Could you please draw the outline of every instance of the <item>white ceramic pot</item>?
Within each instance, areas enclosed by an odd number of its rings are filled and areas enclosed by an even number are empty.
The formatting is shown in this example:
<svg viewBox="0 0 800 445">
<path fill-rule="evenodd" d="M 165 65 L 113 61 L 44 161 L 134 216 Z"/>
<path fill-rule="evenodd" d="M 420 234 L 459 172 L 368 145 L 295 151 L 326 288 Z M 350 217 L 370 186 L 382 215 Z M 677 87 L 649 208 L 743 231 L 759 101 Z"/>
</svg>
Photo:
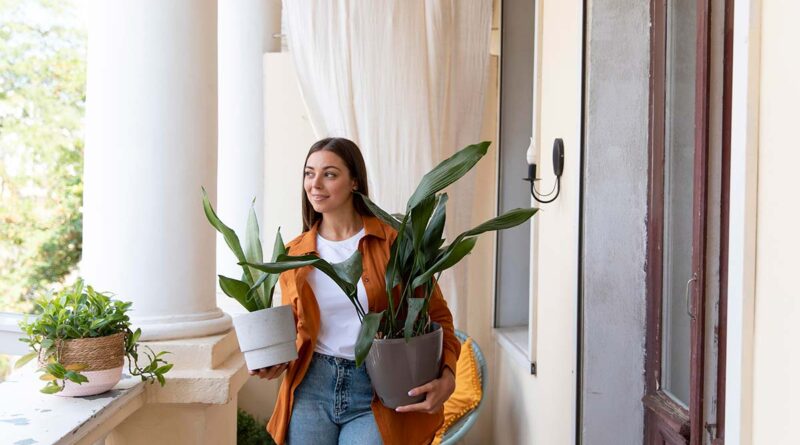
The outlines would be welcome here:
<svg viewBox="0 0 800 445">
<path fill-rule="evenodd" d="M 249 370 L 259 369 L 291 361 L 297 358 L 296 342 L 296 326 L 291 306 L 285 305 L 243 314 L 234 317 L 233 322 L 241 350 L 244 354 L 246 363 Z"/>
<path fill-rule="evenodd" d="M 123 366 L 116 368 L 94 371 L 82 371 L 81 374 L 88 378 L 89 381 L 79 384 L 67 380 L 63 390 L 54 394 L 59 396 L 70 397 L 76 397 L 96 395 L 103 393 L 113 388 L 120 380 Z"/>
</svg>

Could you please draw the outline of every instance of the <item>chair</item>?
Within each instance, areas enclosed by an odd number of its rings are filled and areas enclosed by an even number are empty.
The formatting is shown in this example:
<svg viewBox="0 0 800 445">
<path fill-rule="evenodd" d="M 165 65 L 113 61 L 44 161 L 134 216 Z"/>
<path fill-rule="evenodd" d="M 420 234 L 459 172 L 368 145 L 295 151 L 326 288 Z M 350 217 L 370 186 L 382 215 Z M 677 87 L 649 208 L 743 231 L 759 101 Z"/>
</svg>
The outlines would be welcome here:
<svg viewBox="0 0 800 445">
<path fill-rule="evenodd" d="M 487 364 L 479 346 L 473 338 L 472 347 L 478 366 L 482 392 L 482 396 L 478 405 L 472 410 L 448 428 L 442 439 L 441 445 L 453 445 L 459 440 L 463 438 L 476 421 L 486 397 L 487 383 Z M 464 332 L 457 330 L 455 332 L 457 337 L 462 343 L 466 340 L 467 336 Z"/>
</svg>

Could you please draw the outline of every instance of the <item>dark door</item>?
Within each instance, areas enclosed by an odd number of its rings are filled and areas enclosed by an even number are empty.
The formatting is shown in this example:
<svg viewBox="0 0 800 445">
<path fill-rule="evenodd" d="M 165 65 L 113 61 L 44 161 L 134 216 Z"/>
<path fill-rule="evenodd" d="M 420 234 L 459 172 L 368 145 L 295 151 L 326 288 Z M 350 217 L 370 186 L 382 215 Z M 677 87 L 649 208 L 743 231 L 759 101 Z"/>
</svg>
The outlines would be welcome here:
<svg viewBox="0 0 800 445">
<path fill-rule="evenodd" d="M 726 0 L 652 0 L 651 7 L 650 151 L 647 279 L 648 287 L 648 317 L 646 355 L 645 444 L 704 444 L 720 438 L 714 427 L 721 416 L 720 395 L 724 388 L 720 346 L 725 340 L 717 335 L 724 330 L 724 316 L 706 313 L 723 307 L 724 287 L 719 271 L 727 244 L 720 236 L 727 222 L 724 217 L 726 192 L 724 154 L 727 149 L 724 134 L 727 128 L 723 111 L 727 100 L 730 60 L 722 57 L 725 45 L 723 26 L 712 27 L 712 5 L 722 8 L 717 14 L 728 25 Z M 718 84 L 714 92 L 708 85 L 713 74 Z M 720 57 L 712 56 L 712 44 L 718 45 Z M 717 116 L 712 127 L 709 116 Z M 711 185 L 713 199 L 709 199 Z"/>
</svg>

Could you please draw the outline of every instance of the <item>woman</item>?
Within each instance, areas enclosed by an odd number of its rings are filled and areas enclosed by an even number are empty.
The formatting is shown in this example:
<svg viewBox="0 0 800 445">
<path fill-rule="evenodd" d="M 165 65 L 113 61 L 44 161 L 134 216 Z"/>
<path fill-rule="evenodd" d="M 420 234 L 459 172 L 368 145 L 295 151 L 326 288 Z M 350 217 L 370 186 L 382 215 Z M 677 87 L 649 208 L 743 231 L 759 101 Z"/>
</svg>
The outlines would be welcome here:
<svg viewBox="0 0 800 445">
<path fill-rule="evenodd" d="M 383 406 L 374 394 L 364 366 L 355 368 L 354 348 L 360 324 L 352 304 L 328 276 L 309 266 L 283 273 L 280 278 L 283 304 L 291 304 L 297 324 L 298 358 L 292 362 L 250 372 L 262 378 L 273 379 L 286 372 L 268 428 L 276 442 L 293 445 L 360 444 L 424 444 L 430 442 L 443 420 L 443 404 L 455 388 L 454 372 L 461 346 L 454 334 L 452 316 L 437 286 L 431 300 L 429 316 L 444 328 L 443 363 L 439 378 L 410 391 L 411 396 L 425 394 L 425 401 L 392 410 Z M 390 226 L 377 219 L 353 192 L 368 194 L 366 167 L 359 149 L 353 142 L 343 138 L 328 138 L 315 143 L 308 152 L 304 168 L 302 204 L 304 232 L 286 246 L 290 255 L 314 253 L 331 263 L 342 262 L 358 249 L 362 254 L 363 274 L 357 285 L 359 302 L 370 312 L 385 310 L 388 305 L 384 277 L 391 245 L 397 234 Z"/>
</svg>

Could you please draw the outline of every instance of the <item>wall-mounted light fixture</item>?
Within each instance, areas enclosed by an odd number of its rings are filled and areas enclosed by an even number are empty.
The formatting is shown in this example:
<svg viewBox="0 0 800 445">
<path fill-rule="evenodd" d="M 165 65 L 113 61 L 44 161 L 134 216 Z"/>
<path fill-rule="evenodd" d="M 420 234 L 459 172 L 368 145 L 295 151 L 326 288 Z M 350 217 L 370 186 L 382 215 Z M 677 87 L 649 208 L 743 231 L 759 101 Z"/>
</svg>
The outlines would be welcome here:
<svg viewBox="0 0 800 445">
<path fill-rule="evenodd" d="M 528 177 L 522 179 L 530 183 L 531 195 L 538 202 L 543 204 L 552 203 L 559 196 L 560 190 L 560 178 L 563 172 L 564 164 L 564 146 L 562 138 L 555 138 L 553 146 L 553 169 L 556 180 L 552 190 L 548 194 L 543 194 L 536 189 L 535 182 L 540 180 L 536 175 L 536 163 L 534 138 L 531 138 L 531 142 L 526 153 L 526 158 L 528 165 Z M 544 199 L 551 196 L 551 198 Z"/>
</svg>

